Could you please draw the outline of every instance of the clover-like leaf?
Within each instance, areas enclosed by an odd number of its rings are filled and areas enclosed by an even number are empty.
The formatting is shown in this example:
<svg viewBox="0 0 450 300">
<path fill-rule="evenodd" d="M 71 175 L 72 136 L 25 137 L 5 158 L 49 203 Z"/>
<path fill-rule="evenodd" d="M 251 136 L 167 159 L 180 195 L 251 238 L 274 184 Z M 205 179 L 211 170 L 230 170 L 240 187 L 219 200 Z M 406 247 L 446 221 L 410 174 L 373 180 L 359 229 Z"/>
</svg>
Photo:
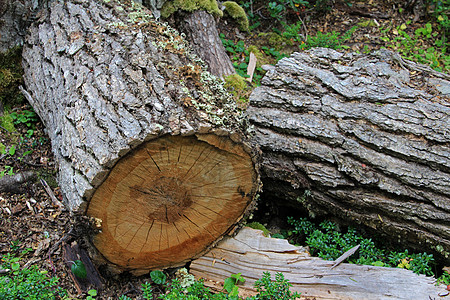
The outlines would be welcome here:
<svg viewBox="0 0 450 300">
<path fill-rule="evenodd" d="M 158 270 L 155 270 L 150 272 L 150 276 L 152 280 L 155 284 L 164 284 L 166 281 L 166 276 L 162 271 Z"/>
<path fill-rule="evenodd" d="M 72 263 L 71 270 L 73 274 L 77 277 L 81 279 L 83 279 L 87 277 L 87 272 L 84 264 L 81 260 L 77 260 L 73 262 Z"/>
</svg>

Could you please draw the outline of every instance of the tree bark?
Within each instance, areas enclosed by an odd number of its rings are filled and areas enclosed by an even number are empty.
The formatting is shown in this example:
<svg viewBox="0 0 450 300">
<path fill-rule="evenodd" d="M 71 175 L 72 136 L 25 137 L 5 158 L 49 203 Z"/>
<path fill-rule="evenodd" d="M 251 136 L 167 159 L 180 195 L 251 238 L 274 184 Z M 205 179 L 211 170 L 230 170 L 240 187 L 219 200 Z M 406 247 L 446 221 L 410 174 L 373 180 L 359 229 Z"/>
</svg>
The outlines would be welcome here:
<svg viewBox="0 0 450 300">
<path fill-rule="evenodd" d="M 34 19 L 36 14 L 40 8 L 44 6 L 47 2 L 46 0 L 0 0 L 0 52 L 4 52 L 13 47 L 22 45 L 28 28 L 31 23 Z"/>
<path fill-rule="evenodd" d="M 259 144 L 263 153 L 261 174 L 265 193 L 276 199 L 287 199 L 290 205 L 306 208 L 312 216 L 325 215 L 334 216 L 349 223 L 357 223 L 368 226 L 389 237 L 421 251 L 437 253 L 449 262 L 450 246 L 450 111 L 448 92 L 450 83 L 444 79 L 434 78 L 432 70 L 428 69 L 428 74 L 417 71 L 420 66 L 400 60 L 398 56 L 386 51 L 370 55 L 344 54 L 328 49 L 317 48 L 306 53 L 295 53 L 289 58 L 281 60 L 276 67 L 268 72 L 262 81 L 262 85 L 251 94 L 248 112 L 251 123 L 255 126 L 254 141 Z M 416 77 L 414 82 L 409 79 L 414 73 Z M 406 67 L 416 69 L 412 74 Z M 277 201 L 276 205 L 283 205 L 283 201 Z"/>
<path fill-rule="evenodd" d="M 177 28 L 186 34 L 187 39 L 201 59 L 205 61 L 208 66 L 208 70 L 213 74 L 219 77 L 224 77 L 236 73 L 229 57 L 226 52 L 224 47 L 219 37 L 219 35 L 214 17 L 206 12 L 201 10 L 190 13 L 179 12 L 176 18 L 177 22 Z"/>
<path fill-rule="evenodd" d="M 175 30 L 153 19 L 147 9 L 133 2 L 73 0 L 56 2 L 42 12 L 41 18 L 32 26 L 24 48 L 23 62 L 28 99 L 46 126 L 59 167 L 58 179 L 68 208 L 95 217 L 100 232 L 93 239 L 93 243 L 105 259 L 120 270 L 131 270 L 137 273 L 152 269 L 178 266 L 206 251 L 232 229 L 251 208 L 259 185 L 255 155 L 245 141 L 243 132 L 242 115 L 220 81 L 209 73 Z"/>
</svg>

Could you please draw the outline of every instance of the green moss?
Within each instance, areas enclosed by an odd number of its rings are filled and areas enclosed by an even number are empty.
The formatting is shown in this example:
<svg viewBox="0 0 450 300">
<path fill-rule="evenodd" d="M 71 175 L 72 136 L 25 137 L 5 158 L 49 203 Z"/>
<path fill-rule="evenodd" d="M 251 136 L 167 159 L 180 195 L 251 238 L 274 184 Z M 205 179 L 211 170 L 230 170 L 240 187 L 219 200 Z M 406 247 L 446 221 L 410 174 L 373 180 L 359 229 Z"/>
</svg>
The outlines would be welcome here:
<svg viewBox="0 0 450 300">
<path fill-rule="evenodd" d="M 247 48 L 248 52 L 252 52 L 256 57 L 257 58 L 256 67 L 260 67 L 263 65 L 270 64 L 274 64 L 276 61 L 272 58 L 261 51 L 258 46 L 252 45 L 251 45 Z"/>
<path fill-rule="evenodd" d="M 243 8 L 233 1 L 227 1 L 223 3 L 223 4 L 225 8 L 225 12 L 232 18 L 236 20 L 239 26 L 239 29 L 243 31 L 249 31 L 249 21 L 245 12 Z"/>
<path fill-rule="evenodd" d="M 253 222 L 246 224 L 246 226 L 255 229 L 264 231 L 263 232 L 264 236 L 268 237 L 269 235 L 270 237 L 270 233 L 269 231 L 265 226 L 258 222 Z"/>
<path fill-rule="evenodd" d="M 224 86 L 227 91 L 231 94 L 237 103 L 247 103 L 248 101 L 249 95 L 251 92 L 251 87 L 250 87 L 248 82 L 241 76 L 237 74 L 233 74 L 224 78 Z"/>
<path fill-rule="evenodd" d="M 10 114 L 6 111 L 4 111 L 3 114 L 4 115 L 0 117 L 0 125 L 9 132 L 15 132 L 16 130 L 16 128 L 14 126 L 13 119 Z"/>
<path fill-rule="evenodd" d="M 23 102 L 24 98 L 20 91 L 18 87 L 24 83 L 22 78 L 23 72 L 21 65 L 21 58 L 22 48 L 18 47 L 15 47 L 4 53 L 0 53 L 0 101 L 3 103 L 8 103 L 14 105 Z"/>
<path fill-rule="evenodd" d="M 236 91 L 243 90 L 247 87 L 247 84 L 244 78 L 241 76 L 237 74 L 233 74 L 226 77 L 225 78 L 225 86 L 226 88 L 230 88 Z"/>
<path fill-rule="evenodd" d="M 0 154 L 5 154 L 6 152 L 6 146 L 2 143 L 0 141 Z"/>
<path fill-rule="evenodd" d="M 198 10 L 204 10 L 216 17 L 222 17 L 223 13 L 218 7 L 216 0 L 172 0 L 166 2 L 163 6 L 161 10 L 161 16 L 166 18 L 174 13 L 179 10 L 190 12 Z"/>
<path fill-rule="evenodd" d="M 271 48 L 273 48 L 278 51 L 282 50 L 283 48 L 293 46 L 293 41 L 278 34 L 274 32 L 270 32 L 268 33 L 260 33 L 259 36 L 265 39 Z"/>
<path fill-rule="evenodd" d="M 358 26 L 361 27 L 373 27 L 377 26 L 375 22 L 372 20 L 364 20 L 366 21 L 362 21 L 358 23 Z"/>
</svg>

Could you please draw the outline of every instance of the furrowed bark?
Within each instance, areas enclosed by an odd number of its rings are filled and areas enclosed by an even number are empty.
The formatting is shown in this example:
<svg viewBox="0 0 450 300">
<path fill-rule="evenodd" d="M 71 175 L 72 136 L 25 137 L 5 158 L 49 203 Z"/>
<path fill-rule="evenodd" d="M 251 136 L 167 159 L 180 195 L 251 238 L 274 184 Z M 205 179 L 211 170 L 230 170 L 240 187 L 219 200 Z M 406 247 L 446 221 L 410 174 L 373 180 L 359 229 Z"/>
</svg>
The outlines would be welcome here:
<svg viewBox="0 0 450 300">
<path fill-rule="evenodd" d="M 177 18 L 177 28 L 186 34 L 188 40 L 199 57 L 207 63 L 209 72 L 219 77 L 224 77 L 236 73 L 229 57 L 226 53 L 225 49 L 220 39 L 215 20 L 213 16 L 205 11 L 200 10 L 191 13 L 179 12 Z"/>
<path fill-rule="evenodd" d="M 305 208 L 313 215 L 325 215 L 334 216 L 351 223 L 359 223 L 370 227 L 415 249 L 437 253 L 448 262 L 450 251 L 450 110 L 448 93 L 450 85 L 446 80 L 433 75 L 433 70 L 429 70 L 428 75 L 413 69 L 416 64 L 398 60 L 398 56 L 386 51 L 370 55 L 344 54 L 328 49 L 317 48 L 306 53 L 296 53 L 278 63 L 276 67 L 267 73 L 260 86 L 250 96 L 249 118 L 255 127 L 254 141 L 259 144 L 263 152 L 262 175 L 265 192 L 292 205 Z M 276 205 L 284 205 L 280 200 Z M 419 82 L 415 87 L 412 82 Z"/>
<path fill-rule="evenodd" d="M 26 96 L 46 126 L 59 167 L 58 178 L 66 204 L 70 209 L 96 218 L 100 233 L 93 237 L 93 243 L 107 261 L 119 269 L 142 273 L 149 269 L 179 266 L 206 251 L 232 229 L 251 208 L 259 185 L 255 156 L 245 140 L 242 115 L 220 81 L 209 73 L 176 30 L 153 19 L 150 11 L 138 4 L 126 1 L 74 1 L 53 2 L 32 27 L 24 48 L 23 61 L 27 91 Z"/>
<path fill-rule="evenodd" d="M 40 8 L 44 6 L 47 2 L 46 0 L 38 0 L 34 1 L 28 0 L 0 0 L 0 52 L 5 52 L 11 48 L 22 45 L 28 28 L 31 23 L 34 19 L 36 14 Z"/>
</svg>

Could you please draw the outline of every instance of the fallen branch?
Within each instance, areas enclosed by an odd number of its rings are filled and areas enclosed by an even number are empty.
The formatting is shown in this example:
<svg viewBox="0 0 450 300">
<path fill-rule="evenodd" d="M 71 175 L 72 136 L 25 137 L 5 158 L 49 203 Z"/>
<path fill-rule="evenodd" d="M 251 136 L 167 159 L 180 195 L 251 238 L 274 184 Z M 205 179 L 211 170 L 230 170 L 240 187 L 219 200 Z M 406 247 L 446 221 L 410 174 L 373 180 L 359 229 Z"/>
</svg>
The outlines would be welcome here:
<svg viewBox="0 0 450 300">
<path fill-rule="evenodd" d="M 54 205 L 58 206 L 61 210 L 63 210 L 65 209 L 63 204 L 57 199 L 52 190 L 44 179 L 40 179 L 40 181 L 44 188 L 47 193 L 51 199 Z"/>
<path fill-rule="evenodd" d="M 34 172 L 30 171 L 25 171 L 11 176 L 7 175 L 0 177 L 0 192 L 18 193 L 22 193 L 23 192 L 22 185 L 23 184 L 29 181 L 34 180 L 36 176 Z"/>
</svg>

